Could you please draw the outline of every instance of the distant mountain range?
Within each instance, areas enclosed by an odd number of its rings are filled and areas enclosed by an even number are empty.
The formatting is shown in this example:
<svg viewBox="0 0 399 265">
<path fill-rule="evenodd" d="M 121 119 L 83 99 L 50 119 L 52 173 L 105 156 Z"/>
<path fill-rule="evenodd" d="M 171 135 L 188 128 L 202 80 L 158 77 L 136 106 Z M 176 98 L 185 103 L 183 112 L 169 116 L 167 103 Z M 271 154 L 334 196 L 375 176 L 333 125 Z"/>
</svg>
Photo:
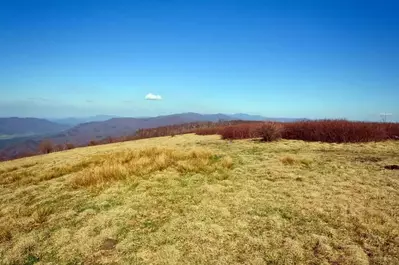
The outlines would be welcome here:
<svg viewBox="0 0 399 265">
<path fill-rule="evenodd" d="M 286 122 L 292 122 L 300 120 L 304 120 L 306 119 L 290 118 L 274 118 L 266 117 L 259 115 L 251 115 L 242 113 L 238 113 L 236 114 L 228 115 L 232 118 L 236 120 L 241 120 L 260 121 L 267 121 Z"/>
<path fill-rule="evenodd" d="M 188 112 L 190 113 L 176 114 L 174 115 L 190 115 L 195 116 L 199 119 L 208 121 L 209 120 L 215 121 L 215 119 L 230 120 L 246 120 L 255 121 L 260 120 L 258 121 L 267 120 L 274 121 L 287 122 L 299 120 L 295 118 L 270 118 L 259 115 L 252 115 L 243 113 L 231 114 L 204 114 L 192 113 Z M 115 118 L 126 118 L 114 115 L 95 115 L 97 116 L 85 117 L 79 117 L 81 118 L 74 117 L 54 119 L 48 119 L 52 122 L 66 125 L 73 126 L 84 123 L 104 121 L 109 120 Z M 150 118 L 154 118 L 152 117 L 133 117 L 139 119 Z M 157 117 L 163 117 L 162 115 Z M 164 115 L 167 116 L 172 116 L 170 115 Z"/>
<path fill-rule="evenodd" d="M 111 115 L 95 115 L 97 116 L 87 117 L 79 117 L 81 118 L 74 117 L 55 119 L 50 119 L 50 121 L 60 124 L 68 125 L 70 126 L 74 126 L 83 123 L 93 122 L 100 121 L 105 121 L 113 118 L 117 118 L 119 116 Z"/>
<path fill-rule="evenodd" d="M 68 128 L 68 126 L 53 122 L 44 119 L 32 118 L 24 118 L 12 117 L 10 118 L 0 118 L 0 135 L 6 136 L 21 135 L 36 135 L 41 134 L 58 132 L 64 130 Z"/>
<path fill-rule="evenodd" d="M 269 120 L 285 122 L 298 120 L 299 119 L 277 118 L 266 118 L 258 115 L 238 114 L 226 115 L 228 114 L 201 114 L 189 112 L 185 113 L 145 118 L 126 118 L 102 115 L 86 118 L 73 118 L 63 119 L 50 121 L 42 119 L 30 118 L 0 118 L 0 135 L 22 135 L 26 137 L 15 137 L 12 139 L 0 140 L 0 156 L 4 158 L 12 158 L 16 157 L 22 152 L 36 152 L 39 144 L 44 139 L 49 139 L 55 144 L 73 143 L 76 146 L 88 144 L 92 140 L 101 140 L 107 137 L 118 137 L 132 135 L 139 129 L 156 128 L 156 127 L 194 122 L 212 121 L 211 122 L 234 120 Z M 84 123 L 74 124 L 83 120 Z"/>
<path fill-rule="evenodd" d="M 92 140 L 100 140 L 110 136 L 111 137 L 120 137 L 134 134 L 139 129 L 156 128 L 156 127 L 193 122 L 198 122 L 207 121 L 216 122 L 220 120 L 232 120 L 233 118 L 227 115 L 221 114 L 208 114 L 204 115 L 196 113 L 184 113 L 178 114 L 160 116 L 148 118 L 114 118 L 104 121 L 83 123 L 52 136 L 51 140 L 56 143 L 61 143 L 70 142 L 76 145 L 82 145 L 87 143 Z"/>
</svg>

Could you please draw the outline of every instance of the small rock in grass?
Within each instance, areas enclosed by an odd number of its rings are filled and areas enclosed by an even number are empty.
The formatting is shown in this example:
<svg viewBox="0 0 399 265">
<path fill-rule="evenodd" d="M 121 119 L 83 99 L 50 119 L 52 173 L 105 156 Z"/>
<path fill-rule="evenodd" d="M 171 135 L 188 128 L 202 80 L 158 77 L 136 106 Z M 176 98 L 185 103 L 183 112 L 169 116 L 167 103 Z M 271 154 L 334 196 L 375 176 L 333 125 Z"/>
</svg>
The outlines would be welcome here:
<svg viewBox="0 0 399 265">
<path fill-rule="evenodd" d="M 101 246 L 101 250 L 111 250 L 115 249 L 115 247 L 117 244 L 117 240 L 108 238 L 107 239 L 106 238 Z"/>
<path fill-rule="evenodd" d="M 399 165 L 387 165 L 389 166 L 385 166 L 384 168 L 390 170 L 399 170 Z"/>
</svg>

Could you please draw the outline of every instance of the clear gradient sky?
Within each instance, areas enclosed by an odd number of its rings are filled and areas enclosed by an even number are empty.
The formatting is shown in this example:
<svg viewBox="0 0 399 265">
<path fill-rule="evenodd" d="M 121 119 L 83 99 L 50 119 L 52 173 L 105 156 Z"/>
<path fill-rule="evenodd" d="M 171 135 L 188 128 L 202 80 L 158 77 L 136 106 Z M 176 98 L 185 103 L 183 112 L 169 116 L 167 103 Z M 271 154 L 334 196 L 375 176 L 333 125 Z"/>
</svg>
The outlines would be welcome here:
<svg viewBox="0 0 399 265">
<path fill-rule="evenodd" d="M 339 118 L 365 120 L 377 120 L 381 112 L 393 113 L 392 119 L 399 120 L 399 1 L 308 1 L 202 0 L 88 1 L 80 0 L 36 1 L 1 0 L 0 5 L 0 116 L 63 117 L 105 114 L 128 116 L 148 116 L 184 112 L 217 113 L 235 113 L 240 112 L 275 117 Z M 148 93 L 161 96 L 163 100 L 145 100 Z"/>
</svg>

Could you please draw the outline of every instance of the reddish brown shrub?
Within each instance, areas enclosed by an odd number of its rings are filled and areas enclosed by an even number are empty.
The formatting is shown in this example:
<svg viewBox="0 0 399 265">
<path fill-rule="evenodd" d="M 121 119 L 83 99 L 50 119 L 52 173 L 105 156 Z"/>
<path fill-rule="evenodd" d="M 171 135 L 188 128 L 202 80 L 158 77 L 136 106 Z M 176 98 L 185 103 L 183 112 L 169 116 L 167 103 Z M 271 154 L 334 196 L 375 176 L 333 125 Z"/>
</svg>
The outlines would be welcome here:
<svg viewBox="0 0 399 265">
<path fill-rule="evenodd" d="M 215 135 L 220 133 L 224 128 L 224 127 L 220 126 L 222 127 L 205 128 L 200 129 L 196 130 L 195 134 L 196 133 L 198 135 Z"/>
<path fill-rule="evenodd" d="M 159 127 L 155 128 L 145 129 L 139 129 L 136 133 L 132 138 L 132 140 L 147 138 L 176 135 L 191 133 L 196 133 L 200 135 L 218 134 L 223 127 L 232 125 L 237 124 L 244 124 L 255 123 L 252 121 L 222 121 L 218 122 L 195 122 L 182 124 Z"/>
<path fill-rule="evenodd" d="M 54 148 L 54 151 L 61 151 L 65 150 L 65 146 L 61 144 L 57 144 Z"/>
<path fill-rule="evenodd" d="M 53 152 L 54 150 L 54 145 L 50 140 L 46 139 L 47 140 L 43 140 L 39 145 L 39 152 L 43 154 L 47 154 Z"/>
<path fill-rule="evenodd" d="M 88 146 L 93 146 L 98 145 L 98 142 L 94 140 L 91 140 L 88 144 Z"/>
<path fill-rule="evenodd" d="M 283 126 L 284 125 L 274 122 L 264 122 L 258 129 L 258 133 L 259 135 L 262 139 L 262 141 L 268 142 L 280 140 L 282 138 Z"/>
<path fill-rule="evenodd" d="M 399 140 L 399 123 L 355 122 L 344 120 L 319 120 L 317 121 L 306 121 L 287 123 L 256 123 L 239 124 L 223 128 L 219 132 L 223 139 L 239 139 L 254 138 L 266 136 L 264 140 L 268 140 L 269 135 L 273 134 L 273 130 L 270 125 L 263 124 L 273 124 L 281 129 L 282 138 L 307 141 L 316 141 L 334 143 L 339 143 L 381 141 L 391 139 L 395 139 Z"/>
<path fill-rule="evenodd" d="M 389 138 L 395 140 L 399 140 L 399 123 L 385 123 L 386 128 L 387 132 Z"/>
<path fill-rule="evenodd" d="M 283 138 L 288 139 L 294 139 L 308 141 L 315 141 L 335 143 L 360 142 L 379 141 L 385 140 L 389 138 L 387 133 L 386 126 L 382 123 L 354 122 L 343 120 L 320 120 L 318 121 L 311 121 L 288 123 L 284 126 Z"/>
<path fill-rule="evenodd" d="M 263 123 L 247 123 L 245 124 L 241 124 L 230 126 L 223 128 L 220 132 L 222 139 L 240 139 L 255 138 L 260 137 L 259 133 L 259 129 L 262 124 Z"/>
<path fill-rule="evenodd" d="M 65 150 L 75 149 L 74 148 L 76 147 L 71 143 L 65 143 Z"/>
</svg>

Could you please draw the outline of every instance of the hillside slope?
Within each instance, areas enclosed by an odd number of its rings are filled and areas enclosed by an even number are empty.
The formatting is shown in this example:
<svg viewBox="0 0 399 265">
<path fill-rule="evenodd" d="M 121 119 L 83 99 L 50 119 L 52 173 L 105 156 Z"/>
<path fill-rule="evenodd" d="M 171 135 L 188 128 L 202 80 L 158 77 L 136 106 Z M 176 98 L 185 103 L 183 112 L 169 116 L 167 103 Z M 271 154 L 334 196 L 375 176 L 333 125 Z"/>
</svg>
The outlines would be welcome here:
<svg viewBox="0 0 399 265">
<path fill-rule="evenodd" d="M 133 135 L 139 129 L 144 129 L 153 128 L 170 125 L 177 125 L 190 122 L 210 121 L 215 122 L 221 120 L 231 120 L 232 118 L 223 114 L 212 114 L 183 113 L 177 114 L 145 118 L 114 118 L 104 121 L 82 123 L 62 132 L 55 134 L 50 134 L 43 136 L 37 136 L 0 141 L 0 158 L 11 159 L 18 157 L 24 153 L 37 153 L 40 142 L 44 139 L 48 139 L 55 144 L 61 144 L 70 143 L 76 146 L 86 145 L 93 140 L 98 141 L 110 137 L 119 137 Z"/>
<path fill-rule="evenodd" d="M 249 115 L 245 114 L 237 114 L 238 116 L 222 114 L 201 114 L 190 112 L 184 113 L 143 118 L 111 118 L 106 120 L 82 123 L 57 134 L 49 134 L 41 136 L 33 136 L 22 138 L 3 140 L 0 139 L 0 158 L 11 159 L 18 157 L 25 153 L 37 153 L 40 142 L 44 139 L 49 139 L 55 144 L 61 144 L 70 143 L 76 146 L 86 145 L 91 141 L 100 141 L 109 137 L 115 138 L 132 135 L 139 129 L 147 129 L 173 125 L 178 125 L 193 122 L 216 122 L 221 120 L 226 121 L 236 120 L 238 118 L 244 120 L 260 120 L 267 119 L 260 116 Z M 278 118 L 274 119 L 270 117 L 270 120 L 278 120 L 285 121 L 298 119 Z M 99 116 L 94 118 L 104 118 L 112 116 Z"/>
<path fill-rule="evenodd" d="M 399 171 L 384 170 L 384 165 L 399 164 L 399 142 L 337 145 L 284 140 L 272 143 L 262 143 L 251 140 L 227 142 L 216 136 L 198 136 L 189 134 L 82 148 L 0 163 L 0 264 L 126 264 L 359 264 L 399 264 L 399 192 Z"/>
<path fill-rule="evenodd" d="M 99 140 L 108 137 L 117 137 L 129 135 L 133 135 L 138 129 L 142 129 L 153 128 L 170 125 L 177 125 L 191 122 L 210 121 L 215 122 L 221 119 L 229 120 L 230 118 L 222 114 L 205 115 L 194 113 L 183 113 L 181 114 L 167 115 L 148 118 L 114 118 L 106 121 L 85 123 L 74 127 L 66 132 L 56 135 L 51 138 L 55 143 L 61 143 L 70 142 L 76 145 L 86 144 L 91 140 Z"/>
</svg>

